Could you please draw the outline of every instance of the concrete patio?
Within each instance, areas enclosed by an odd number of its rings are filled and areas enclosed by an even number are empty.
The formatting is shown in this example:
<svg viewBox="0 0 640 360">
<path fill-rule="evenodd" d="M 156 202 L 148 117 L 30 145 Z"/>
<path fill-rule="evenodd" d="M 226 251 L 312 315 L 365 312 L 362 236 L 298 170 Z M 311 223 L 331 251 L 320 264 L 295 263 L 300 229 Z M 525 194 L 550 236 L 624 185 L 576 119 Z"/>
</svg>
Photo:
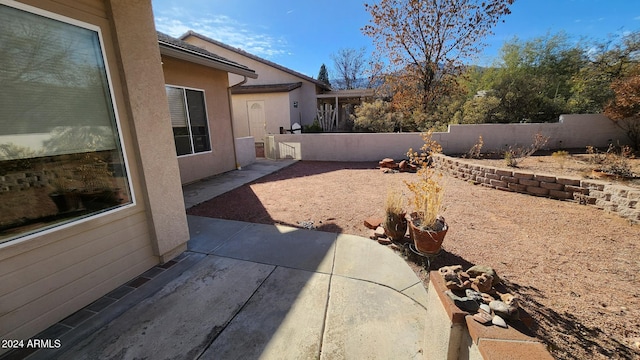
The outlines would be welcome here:
<svg viewBox="0 0 640 360">
<path fill-rule="evenodd" d="M 1 358 L 58 359 L 308 359 L 412 359 L 424 357 L 427 292 L 419 279 L 400 256 L 371 240 L 357 236 L 306 230 L 295 228 L 189 216 L 190 239 L 187 251 L 168 263 L 153 268 L 37 336 L 41 338 L 60 339 L 62 347 L 30 353 L 13 353 Z M 241 170 L 222 175 L 214 183 L 226 187 L 225 176 L 231 182 L 241 182 Z M 213 189 L 205 190 L 199 182 L 197 192 L 211 194 Z M 185 199 L 190 190 L 185 187 Z"/>
</svg>

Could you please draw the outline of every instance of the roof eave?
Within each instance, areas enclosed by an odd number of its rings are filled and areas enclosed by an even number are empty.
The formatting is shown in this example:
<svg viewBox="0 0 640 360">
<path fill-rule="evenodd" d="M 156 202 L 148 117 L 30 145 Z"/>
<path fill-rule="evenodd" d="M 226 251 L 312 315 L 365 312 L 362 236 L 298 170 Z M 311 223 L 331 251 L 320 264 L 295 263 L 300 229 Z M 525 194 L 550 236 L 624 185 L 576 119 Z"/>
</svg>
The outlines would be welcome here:
<svg viewBox="0 0 640 360">
<path fill-rule="evenodd" d="M 187 49 L 176 47 L 175 45 L 160 41 L 159 42 L 160 53 L 163 55 L 178 59 L 187 61 L 220 70 L 254 79 L 258 78 L 258 75 L 252 70 L 247 68 L 243 68 L 216 59 L 210 58 L 198 53 L 190 51 Z"/>
</svg>

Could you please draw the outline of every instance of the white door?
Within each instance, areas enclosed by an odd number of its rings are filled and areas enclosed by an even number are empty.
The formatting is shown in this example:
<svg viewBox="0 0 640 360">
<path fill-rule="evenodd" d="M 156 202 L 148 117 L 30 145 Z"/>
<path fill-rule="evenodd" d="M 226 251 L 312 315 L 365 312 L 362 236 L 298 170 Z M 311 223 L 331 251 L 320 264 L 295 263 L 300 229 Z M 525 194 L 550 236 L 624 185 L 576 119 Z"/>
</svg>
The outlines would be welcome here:
<svg viewBox="0 0 640 360">
<path fill-rule="evenodd" d="M 247 101 L 248 112 L 249 126 L 250 135 L 254 137 L 255 142 L 264 142 L 264 138 L 266 133 L 266 127 L 264 107 L 264 101 Z"/>
</svg>

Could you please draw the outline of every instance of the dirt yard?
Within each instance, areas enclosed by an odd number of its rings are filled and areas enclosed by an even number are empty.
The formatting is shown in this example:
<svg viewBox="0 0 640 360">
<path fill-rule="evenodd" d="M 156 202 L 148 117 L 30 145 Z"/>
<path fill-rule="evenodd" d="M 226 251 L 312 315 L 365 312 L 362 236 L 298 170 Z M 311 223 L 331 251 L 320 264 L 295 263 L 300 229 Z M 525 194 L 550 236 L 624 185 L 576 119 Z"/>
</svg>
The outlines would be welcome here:
<svg viewBox="0 0 640 360">
<path fill-rule="evenodd" d="M 559 359 L 640 359 L 640 284 L 637 277 L 640 267 L 640 227 L 589 206 L 485 188 L 444 176 L 446 189 L 444 217 L 451 226 L 443 245 L 445 252 L 431 264 L 434 269 L 446 265 L 461 264 L 465 269 L 474 264 L 493 266 L 509 288 L 521 297 L 523 309 L 533 317 L 535 334 L 547 343 L 554 356 Z M 372 216 L 382 216 L 386 193 L 391 187 L 406 190 L 403 180 L 411 181 L 416 174 L 404 173 L 383 174 L 373 163 L 308 162 L 304 161 L 190 209 L 188 214 L 268 224 L 276 223 L 325 231 L 370 236 L 370 231 L 363 226 L 363 219 Z M 548 168 L 555 160 L 534 158 L 526 159 L 545 173 L 561 170 Z M 408 262 L 425 283 L 429 279 L 415 262 Z M 564 163 L 562 173 L 571 167 Z"/>
</svg>

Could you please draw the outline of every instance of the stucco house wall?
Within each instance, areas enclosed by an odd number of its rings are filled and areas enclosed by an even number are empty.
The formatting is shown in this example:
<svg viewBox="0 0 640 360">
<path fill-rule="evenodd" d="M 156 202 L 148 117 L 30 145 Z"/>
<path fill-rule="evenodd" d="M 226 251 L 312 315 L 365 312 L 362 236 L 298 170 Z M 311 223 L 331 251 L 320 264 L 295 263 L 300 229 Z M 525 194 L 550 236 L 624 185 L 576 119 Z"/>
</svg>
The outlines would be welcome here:
<svg viewBox="0 0 640 360">
<path fill-rule="evenodd" d="M 228 94 L 228 79 L 227 72 L 181 60 L 162 55 L 162 65 L 166 84 L 170 85 L 203 90 L 205 95 L 206 110 L 211 144 L 211 151 L 179 156 L 178 160 L 182 185 L 189 183 L 231 170 L 236 169 L 236 162 L 235 158 L 231 117 Z M 235 135 L 241 137 L 247 135 Z"/>
<path fill-rule="evenodd" d="M 242 137 L 253 136 L 249 130 L 249 103 L 255 101 L 264 101 L 264 106 L 265 120 L 270 118 L 270 121 L 266 121 L 266 126 L 265 128 L 266 134 L 279 134 L 279 127 L 290 128 L 290 120 L 292 116 L 290 112 L 290 93 L 283 92 L 281 93 L 241 94 L 233 95 L 234 133 L 236 137 Z M 256 136 L 255 142 L 264 142 L 263 138 Z"/>
<path fill-rule="evenodd" d="M 28 12 L 45 10 L 50 15 L 99 27 L 102 35 L 105 55 L 122 136 L 121 141 L 128 164 L 133 203 L 60 226 L 5 242 L 0 245 L 0 339 L 27 339 L 85 306 L 157 264 L 168 260 L 185 250 L 189 237 L 178 167 L 171 130 L 160 57 L 150 1 L 110 0 L 24 0 L 19 3 L 8 0 L 2 0 L 1 4 L 13 6 L 29 5 Z M 0 354 L 7 351 L 0 348 Z"/>
<path fill-rule="evenodd" d="M 253 55 L 207 38 L 199 34 L 189 32 L 181 37 L 184 41 L 205 49 L 255 70 L 258 75 L 258 79 L 248 79 L 243 86 L 293 83 L 302 82 L 302 87 L 291 91 L 289 102 L 286 108 L 289 109 L 289 123 L 283 127 L 289 128 L 296 122 L 302 125 L 311 125 L 316 115 L 316 94 L 329 89 L 321 86 L 317 80 Z M 232 86 L 243 81 L 241 76 L 230 74 L 229 82 Z M 234 119 L 249 116 L 235 111 L 236 107 L 234 104 Z M 275 118 L 267 118 L 267 122 L 276 121 L 286 114 L 282 112 Z M 264 97 L 265 93 L 256 93 L 254 99 L 259 100 Z M 293 108 L 293 101 L 298 101 L 298 108 Z M 232 98 L 235 103 L 238 96 L 234 94 Z M 240 112 L 242 107 L 238 104 L 237 108 Z M 275 127 L 277 131 L 280 127 Z"/>
</svg>

